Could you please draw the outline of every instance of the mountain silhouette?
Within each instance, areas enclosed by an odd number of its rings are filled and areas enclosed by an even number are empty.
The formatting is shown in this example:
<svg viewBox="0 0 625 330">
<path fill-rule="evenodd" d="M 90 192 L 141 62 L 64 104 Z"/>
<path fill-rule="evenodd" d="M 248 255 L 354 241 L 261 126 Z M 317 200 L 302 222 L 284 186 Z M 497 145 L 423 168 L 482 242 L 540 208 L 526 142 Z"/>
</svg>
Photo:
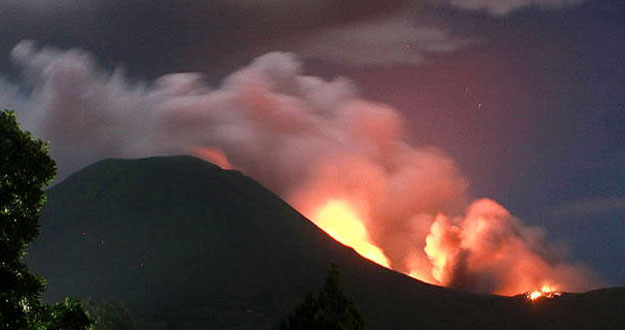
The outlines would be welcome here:
<svg viewBox="0 0 625 330">
<path fill-rule="evenodd" d="M 57 301 L 68 295 L 84 299 L 122 301 L 134 312 L 144 330 L 255 329 L 274 329 L 307 292 L 320 289 L 331 263 L 336 263 L 341 273 L 341 288 L 352 297 L 363 316 L 368 329 L 625 329 L 625 288 L 604 289 L 582 294 L 565 294 L 559 298 L 529 302 L 524 296 L 508 297 L 475 294 L 429 285 L 380 266 L 359 256 L 354 250 L 335 241 L 269 190 L 237 171 L 226 170 L 187 155 L 133 160 L 110 159 L 93 164 L 48 190 L 48 201 L 41 214 L 41 234 L 29 251 L 28 262 L 33 270 L 49 280 L 45 299 Z"/>
</svg>

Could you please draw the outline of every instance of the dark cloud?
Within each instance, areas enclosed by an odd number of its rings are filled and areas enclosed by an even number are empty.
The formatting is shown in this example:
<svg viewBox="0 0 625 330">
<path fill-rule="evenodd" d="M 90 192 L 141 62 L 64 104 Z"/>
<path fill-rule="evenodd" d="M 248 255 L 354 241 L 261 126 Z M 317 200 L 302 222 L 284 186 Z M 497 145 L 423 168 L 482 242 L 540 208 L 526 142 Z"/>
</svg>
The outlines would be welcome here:
<svg viewBox="0 0 625 330">
<path fill-rule="evenodd" d="M 586 0 L 429 0 L 431 3 L 447 5 L 456 8 L 469 11 L 485 11 L 494 16 L 504 16 L 516 10 L 526 7 L 535 7 L 543 9 L 557 9 L 580 4 Z"/>
<path fill-rule="evenodd" d="M 345 64 L 360 65 L 411 64 L 422 64 L 430 55 L 454 52 L 473 42 L 467 38 L 454 36 L 447 30 L 432 26 L 427 26 L 413 23 L 409 20 L 395 17 L 390 17 L 376 20 L 363 21 L 327 28 L 302 39 L 295 48 L 295 52 L 304 56 L 313 57 Z"/>
<path fill-rule="evenodd" d="M 523 6 L 560 7 L 580 0 L 445 1 L 441 0 L 341 0 L 217 0 L 213 1 L 137 0 L 64 0 L 54 1 L 32 0 L 1 0 L 0 5 L 0 71 L 7 72 L 11 65 L 5 61 L 11 48 L 21 40 L 28 39 L 64 48 L 80 47 L 97 54 L 109 69 L 122 63 L 133 76 L 151 79 L 165 73 L 179 71 L 200 71 L 209 73 L 217 79 L 254 58 L 270 51 L 294 51 L 301 55 L 353 65 L 390 64 L 419 64 L 429 55 L 454 51 L 465 45 L 466 36 L 459 36 L 438 24 L 421 25 L 417 18 L 440 4 L 470 10 L 485 10 L 495 15 L 503 15 Z"/>
<path fill-rule="evenodd" d="M 12 9 L 28 10 L 37 12 L 52 11 L 61 9 L 66 10 L 77 10 L 96 4 L 95 0 L 59 0 L 55 1 L 39 0 L 0 0 L 0 7 L 7 9 L 14 8 Z"/>
<path fill-rule="evenodd" d="M 5 60 L 10 49 L 20 40 L 28 39 L 66 48 L 80 47 L 98 54 L 108 68 L 123 64 L 130 73 L 145 78 L 154 78 L 164 73 L 176 71 L 203 71 L 220 76 L 264 53 L 275 50 L 300 52 L 305 56 L 334 60 L 345 64 L 420 63 L 426 53 L 446 52 L 455 49 L 460 44 L 445 31 L 434 26 L 412 28 L 416 12 L 413 1 L 400 0 L 382 1 L 312 1 L 308 0 L 290 1 L 252 1 L 246 0 L 224 1 L 122 0 L 81 2 L 67 0 L 59 2 L 49 3 L 37 1 L 16 2 L 12 1 L 0 2 L 0 25 L 4 33 L 0 37 L 0 69 L 5 72 L 11 67 Z M 340 49 L 334 49 L 334 43 L 340 43 Z M 407 44 L 411 49 L 403 49 Z"/>
<path fill-rule="evenodd" d="M 272 50 L 286 50 L 303 36 L 327 27 L 372 18 L 399 10 L 407 2 L 402 0 L 380 1 L 299 1 L 288 2 L 276 1 L 210 1 L 134 0 L 90 1 L 90 6 L 67 0 L 65 4 L 54 5 L 41 2 L 20 2 L 8 1 L 0 2 L 0 26 L 3 32 L 0 40 L 0 58 L 4 61 L 12 47 L 23 39 L 36 40 L 46 44 L 67 48 L 80 47 L 98 54 L 106 66 L 111 67 L 121 63 L 127 65 L 127 70 L 150 79 L 171 71 L 213 71 L 224 74 L 258 56 Z M 0 70 L 5 71 L 11 66 L 6 62 L 0 62 Z"/>
</svg>

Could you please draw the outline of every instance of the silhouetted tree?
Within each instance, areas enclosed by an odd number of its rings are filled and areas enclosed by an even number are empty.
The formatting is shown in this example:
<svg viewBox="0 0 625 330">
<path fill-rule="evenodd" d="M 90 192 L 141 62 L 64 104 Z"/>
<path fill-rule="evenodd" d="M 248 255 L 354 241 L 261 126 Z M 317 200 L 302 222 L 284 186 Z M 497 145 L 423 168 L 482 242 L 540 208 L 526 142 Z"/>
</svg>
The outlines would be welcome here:
<svg viewBox="0 0 625 330">
<path fill-rule="evenodd" d="M 89 330 L 137 330 L 138 328 L 136 320 L 128 308 L 120 301 L 101 301 L 96 303 L 91 301 L 84 302 L 86 313 L 93 322 L 92 328 Z"/>
<path fill-rule="evenodd" d="M 39 232 L 38 218 L 40 210 L 46 201 L 43 189 L 54 177 L 56 169 L 54 161 L 49 157 L 47 144 L 40 140 L 34 139 L 30 133 L 20 130 L 14 111 L 5 110 L 0 112 L 0 329 L 23 330 L 83 330 L 89 326 L 90 321 L 78 301 L 67 297 L 64 302 L 48 305 L 41 301 L 41 295 L 45 288 L 45 280 L 41 277 L 31 273 L 24 262 L 27 247 L 37 236 Z"/>
<path fill-rule="evenodd" d="M 291 313 L 280 325 L 279 330 L 360 330 L 364 329 L 364 323 L 362 317 L 357 310 L 353 301 L 344 295 L 339 286 L 339 273 L 336 265 L 332 264 L 329 273 L 322 290 L 316 296 L 309 292 L 303 302 L 294 309 Z"/>
</svg>

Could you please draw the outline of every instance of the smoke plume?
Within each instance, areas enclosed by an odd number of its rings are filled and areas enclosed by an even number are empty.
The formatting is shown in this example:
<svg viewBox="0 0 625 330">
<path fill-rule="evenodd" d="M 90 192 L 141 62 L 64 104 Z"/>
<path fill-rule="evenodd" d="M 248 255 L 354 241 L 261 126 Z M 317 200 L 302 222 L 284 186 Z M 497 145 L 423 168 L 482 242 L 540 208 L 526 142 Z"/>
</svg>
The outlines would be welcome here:
<svg viewBox="0 0 625 330">
<path fill-rule="evenodd" d="M 558 261 L 557 257 L 544 244 L 545 232 L 539 228 L 526 227 L 509 213 L 504 207 L 489 199 L 475 200 L 467 209 L 465 216 L 453 220 L 443 215 L 438 215 L 426 240 L 425 250 L 433 265 L 432 273 L 437 281 L 443 285 L 483 292 L 495 292 L 506 295 L 512 295 L 531 288 L 539 288 L 546 287 L 576 291 L 582 290 L 591 286 L 592 273 L 582 267 L 574 267 Z"/>
<path fill-rule="evenodd" d="M 108 72 L 100 68 L 89 54 L 79 50 L 38 49 L 32 42 L 21 42 L 11 54 L 22 69 L 21 93 L 12 87 L 0 104 L 19 104 L 21 123 L 39 137 L 51 141 L 51 153 L 58 160 L 61 175 L 65 176 L 90 163 L 109 157 L 141 157 L 157 155 L 192 154 L 225 167 L 238 169 L 270 188 L 338 240 L 370 259 L 427 282 L 474 291 L 513 294 L 535 289 L 548 282 L 564 290 L 582 290 L 591 287 L 590 275 L 584 268 L 569 265 L 547 249 L 544 234 L 540 229 L 526 226 L 494 201 L 484 199 L 473 202 L 467 192 L 468 182 L 452 159 L 442 151 L 432 147 L 417 147 L 408 143 L 403 117 L 389 106 L 368 101 L 359 96 L 355 87 L 346 78 L 329 81 L 300 74 L 300 64 L 292 53 L 271 53 L 256 59 L 249 65 L 231 74 L 215 89 L 207 85 L 199 73 L 168 74 L 150 84 L 130 83 L 120 71 Z"/>
</svg>

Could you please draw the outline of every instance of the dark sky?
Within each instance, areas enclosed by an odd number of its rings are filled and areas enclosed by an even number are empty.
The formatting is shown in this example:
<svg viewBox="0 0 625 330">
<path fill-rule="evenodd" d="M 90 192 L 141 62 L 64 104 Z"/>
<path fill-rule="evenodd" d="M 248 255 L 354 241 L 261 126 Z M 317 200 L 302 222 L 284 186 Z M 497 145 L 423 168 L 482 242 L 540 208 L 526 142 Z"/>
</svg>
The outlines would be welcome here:
<svg viewBox="0 0 625 330">
<path fill-rule="evenodd" d="M 206 73 L 210 84 L 216 84 L 227 74 L 270 50 L 294 51 L 304 60 L 306 73 L 329 78 L 343 75 L 353 80 L 364 98 L 392 105 L 409 119 L 409 133 L 415 144 L 432 144 L 448 152 L 471 181 L 470 191 L 475 197 L 492 197 L 528 223 L 546 227 L 555 245 L 565 240 L 573 258 L 594 268 L 609 285 L 625 285 L 625 94 L 625 3 L 621 0 L 553 1 L 511 1 L 511 7 L 501 7 L 496 0 L 479 2 L 482 8 L 471 8 L 472 1 L 416 1 L 242 0 L 193 1 L 189 0 L 74 1 L 0 0 L 0 73 L 9 81 L 19 80 L 15 66 L 11 62 L 9 52 L 20 40 L 31 39 L 42 45 L 64 48 L 78 47 L 90 52 L 107 68 L 122 66 L 134 81 L 149 80 L 169 72 L 197 71 Z M 526 6 L 529 2 L 542 5 Z"/>
</svg>

